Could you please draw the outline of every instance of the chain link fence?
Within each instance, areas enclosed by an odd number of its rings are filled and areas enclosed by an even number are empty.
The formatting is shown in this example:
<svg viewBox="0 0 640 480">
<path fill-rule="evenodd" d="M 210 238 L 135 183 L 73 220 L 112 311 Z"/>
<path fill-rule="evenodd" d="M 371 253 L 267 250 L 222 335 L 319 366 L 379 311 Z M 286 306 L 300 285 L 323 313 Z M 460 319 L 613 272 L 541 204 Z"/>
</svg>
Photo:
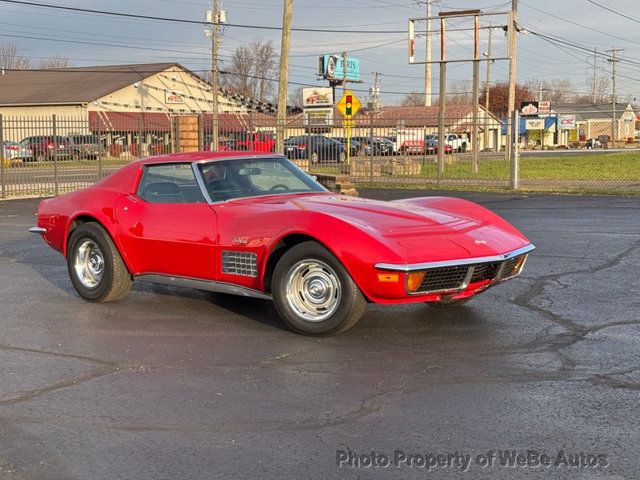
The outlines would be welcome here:
<svg viewBox="0 0 640 480">
<path fill-rule="evenodd" d="M 365 113 L 358 116 L 347 129 L 337 117 L 332 125 L 305 125 L 304 116 L 290 117 L 285 128 L 284 154 L 302 168 L 316 175 L 336 175 L 358 186 L 375 186 L 395 188 L 490 189 L 506 190 L 516 188 L 526 191 L 640 194 L 640 153 L 635 137 L 635 117 L 621 120 L 614 126 L 610 118 L 573 122 L 568 129 L 555 116 L 533 122 L 517 118 L 511 131 L 518 140 L 513 156 L 506 151 L 508 122 L 489 115 L 476 117 L 462 116 L 444 118 L 370 115 Z M 88 186 L 127 163 L 142 157 L 191 150 L 212 150 L 212 115 L 192 115 L 190 124 L 180 121 L 181 117 L 162 113 L 113 113 L 89 112 L 88 118 L 28 117 L 23 118 L 0 116 L 0 198 L 11 198 L 56 195 Z M 218 119 L 219 150 L 228 151 L 246 150 L 262 152 L 275 152 L 276 118 L 262 113 L 244 114 L 221 114 Z M 612 128 L 617 128 L 618 142 L 611 142 Z M 439 120 L 446 126 L 441 133 L 437 126 Z"/>
</svg>

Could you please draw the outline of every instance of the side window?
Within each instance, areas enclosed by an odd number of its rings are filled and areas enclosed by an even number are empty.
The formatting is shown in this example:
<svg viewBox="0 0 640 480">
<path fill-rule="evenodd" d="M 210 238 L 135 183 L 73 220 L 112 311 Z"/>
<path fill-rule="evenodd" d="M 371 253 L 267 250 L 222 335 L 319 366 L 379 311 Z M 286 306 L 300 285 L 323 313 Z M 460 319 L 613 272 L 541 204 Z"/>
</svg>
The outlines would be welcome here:
<svg viewBox="0 0 640 480">
<path fill-rule="evenodd" d="M 151 203 L 204 203 L 205 201 L 200 188 L 196 180 L 190 163 L 178 163 L 176 164 L 162 164 L 145 166 L 142 177 L 138 186 L 137 195 L 141 198 Z"/>
</svg>

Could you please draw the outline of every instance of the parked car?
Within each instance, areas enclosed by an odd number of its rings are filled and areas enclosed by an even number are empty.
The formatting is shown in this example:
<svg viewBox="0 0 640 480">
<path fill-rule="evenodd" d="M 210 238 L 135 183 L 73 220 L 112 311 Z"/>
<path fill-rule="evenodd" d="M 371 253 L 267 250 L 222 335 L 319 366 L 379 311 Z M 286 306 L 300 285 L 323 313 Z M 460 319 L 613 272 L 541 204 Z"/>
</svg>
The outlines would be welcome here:
<svg viewBox="0 0 640 480">
<path fill-rule="evenodd" d="M 66 159 L 70 158 L 69 140 L 65 137 L 61 136 L 31 136 L 22 140 L 19 145 L 30 152 L 29 160 L 41 161 L 57 159 Z"/>
<path fill-rule="evenodd" d="M 359 141 L 351 137 L 349 141 L 350 145 L 350 156 L 353 157 L 359 155 L 361 151 L 361 145 Z M 347 137 L 331 137 L 335 140 L 341 143 L 346 149 L 347 141 Z"/>
<path fill-rule="evenodd" d="M 245 151 L 274 152 L 276 144 L 275 137 L 272 132 L 256 132 L 252 133 L 248 132 L 243 132 L 231 136 L 234 143 L 233 148 L 234 150 Z"/>
<path fill-rule="evenodd" d="M 134 161 L 90 187 L 40 202 L 36 226 L 29 229 L 66 258 L 71 283 L 80 297 L 92 302 L 116 301 L 126 296 L 135 280 L 273 300 L 280 317 L 293 331 L 314 336 L 340 333 L 355 325 L 365 312 L 367 303 L 453 305 L 462 303 L 496 285 L 520 274 L 534 245 L 514 227 L 484 207 L 462 199 L 432 196 L 387 202 L 332 194 L 282 156 L 272 154 L 199 152 L 148 158 Z"/>
<path fill-rule="evenodd" d="M 74 134 L 68 136 L 69 151 L 72 158 L 76 160 L 81 159 L 97 159 L 105 154 L 106 150 L 104 146 L 97 135 L 92 135 Z"/>
<path fill-rule="evenodd" d="M 288 159 L 309 159 L 311 163 L 317 163 L 320 161 L 331 161 L 344 162 L 346 159 L 346 147 L 338 141 L 334 139 L 320 135 L 305 135 L 301 136 L 296 136 L 287 138 L 284 143 L 284 152 Z"/>
<path fill-rule="evenodd" d="M 382 156 L 393 155 L 393 143 L 385 139 L 384 140 L 379 137 L 373 137 L 373 139 L 368 136 L 359 136 L 354 138 L 360 143 L 361 147 L 362 153 L 366 155 Z"/>
<path fill-rule="evenodd" d="M 450 134 L 445 134 L 445 143 L 451 146 L 452 150 L 456 152 L 462 153 L 466 152 L 468 147 L 467 140 L 460 134 L 454 134 L 448 133 Z"/>
<path fill-rule="evenodd" d="M 426 135 L 424 142 L 424 153 L 429 154 L 438 154 L 438 137 L 435 135 Z M 453 150 L 452 146 L 448 144 L 445 144 L 444 151 L 445 154 L 452 154 Z"/>
<path fill-rule="evenodd" d="M 33 156 L 30 150 L 22 146 L 18 142 L 8 141 L 3 141 L 1 145 L 3 153 L 3 158 L 6 160 L 21 160 L 28 161 Z"/>
</svg>

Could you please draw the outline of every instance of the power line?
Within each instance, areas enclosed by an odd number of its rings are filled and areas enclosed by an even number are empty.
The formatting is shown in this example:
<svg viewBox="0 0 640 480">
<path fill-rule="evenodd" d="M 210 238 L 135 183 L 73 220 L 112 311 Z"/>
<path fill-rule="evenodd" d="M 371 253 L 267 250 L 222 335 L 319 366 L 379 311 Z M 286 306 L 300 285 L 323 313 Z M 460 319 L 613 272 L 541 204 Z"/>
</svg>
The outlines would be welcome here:
<svg viewBox="0 0 640 480">
<path fill-rule="evenodd" d="M 568 19 L 560 16 L 532 6 L 526 3 L 521 1 L 521 4 L 528 8 L 549 16 L 579 27 L 613 38 L 635 44 L 640 46 L 640 42 L 635 41 L 627 38 L 609 33 Z"/>
<path fill-rule="evenodd" d="M 603 5 L 596 1 L 592 0 L 586 0 L 593 4 L 613 13 L 614 13 L 622 17 L 635 22 L 640 23 L 640 19 L 638 19 L 629 15 L 614 9 L 605 5 Z"/>
<path fill-rule="evenodd" d="M 69 11 L 80 13 L 87 13 L 112 16 L 139 19 L 198 25 L 208 25 L 206 21 L 198 20 L 186 19 L 145 15 L 83 8 L 23 1 L 24 0 L 0 0 L 3 3 L 17 4 L 35 7 L 46 8 Z M 301 27 L 293 27 L 292 31 L 304 32 L 327 33 L 360 34 L 405 34 L 406 30 L 349 30 L 348 28 L 332 29 L 325 29 Z M 224 23 L 226 27 L 267 30 L 279 31 L 283 29 L 281 26 L 272 26 Z"/>
</svg>

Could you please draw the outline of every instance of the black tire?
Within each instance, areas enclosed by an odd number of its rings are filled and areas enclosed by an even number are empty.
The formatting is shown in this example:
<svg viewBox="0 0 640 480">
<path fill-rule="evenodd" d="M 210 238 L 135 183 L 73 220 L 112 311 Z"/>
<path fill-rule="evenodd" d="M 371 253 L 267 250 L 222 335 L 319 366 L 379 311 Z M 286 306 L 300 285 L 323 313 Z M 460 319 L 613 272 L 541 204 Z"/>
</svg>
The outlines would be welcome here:
<svg viewBox="0 0 640 480">
<path fill-rule="evenodd" d="M 339 163 L 344 163 L 346 160 L 346 153 L 344 152 L 340 152 L 338 160 Z"/>
<path fill-rule="evenodd" d="M 315 152 L 312 152 L 309 159 L 312 164 L 317 164 L 319 160 L 319 158 L 318 153 L 314 151 Z"/>
<path fill-rule="evenodd" d="M 40 151 L 36 153 L 35 160 L 37 162 L 42 162 L 48 160 L 48 157 L 46 153 L 42 151 Z"/>
<path fill-rule="evenodd" d="M 461 153 L 466 153 L 467 149 L 467 144 L 465 143 L 463 143 L 461 147 Z"/>
<path fill-rule="evenodd" d="M 274 270 L 271 290 L 276 309 L 285 323 L 293 330 L 299 333 L 312 336 L 326 336 L 346 331 L 357 323 L 366 309 L 366 300 L 341 263 L 324 246 L 312 241 L 307 241 L 292 247 L 279 260 Z M 330 306 L 323 311 L 312 304 L 300 292 L 288 298 L 287 291 L 296 291 L 294 279 L 301 278 L 303 285 L 313 287 L 313 281 L 324 277 L 337 281 L 333 288 L 325 288 L 328 292 L 335 292 L 326 296 Z M 318 317 L 314 320 L 308 320 L 298 309 L 302 303 L 303 308 L 310 305 L 307 315 Z M 327 313 L 326 319 L 321 317 Z"/>
<path fill-rule="evenodd" d="M 78 294 L 86 300 L 101 303 L 119 300 L 129 292 L 132 282 L 131 276 L 109 234 L 97 223 L 89 222 L 81 225 L 75 229 L 69 237 L 67 251 L 67 262 L 69 274 L 73 285 Z M 101 265 L 101 268 L 91 268 L 96 257 L 101 260 L 95 263 Z M 83 279 L 81 271 L 88 272 Z M 101 274 L 91 274 L 97 271 L 102 272 Z M 83 262 L 82 257 L 88 258 Z M 95 285 L 91 284 L 95 281 Z"/>
</svg>

